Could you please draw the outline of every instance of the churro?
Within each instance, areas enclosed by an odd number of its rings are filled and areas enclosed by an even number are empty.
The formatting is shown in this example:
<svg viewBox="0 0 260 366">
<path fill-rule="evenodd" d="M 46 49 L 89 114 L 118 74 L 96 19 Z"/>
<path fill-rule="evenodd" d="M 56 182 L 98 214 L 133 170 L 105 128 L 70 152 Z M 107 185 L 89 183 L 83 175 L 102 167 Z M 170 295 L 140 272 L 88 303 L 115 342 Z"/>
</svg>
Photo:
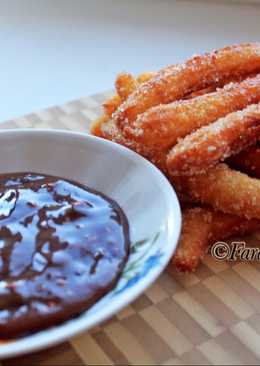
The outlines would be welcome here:
<svg viewBox="0 0 260 366">
<path fill-rule="evenodd" d="M 235 155 L 228 159 L 228 164 L 233 168 L 246 173 L 256 178 L 260 178 L 260 143 L 259 145 L 253 146 L 246 150 L 236 155 Z"/>
<path fill-rule="evenodd" d="M 115 82 L 115 86 L 117 93 L 121 99 L 122 101 L 126 100 L 131 93 L 135 90 L 136 90 L 138 83 L 134 77 L 129 73 L 120 73 L 117 77 Z"/>
<path fill-rule="evenodd" d="M 121 73 L 117 76 L 115 84 L 115 89 L 116 87 L 117 94 L 106 100 L 103 104 L 103 108 L 106 115 L 112 118 L 113 113 L 117 110 L 121 103 L 136 89 L 138 85 L 143 83 L 149 80 L 156 73 L 150 72 L 146 72 L 141 74 L 135 79 L 131 74 L 127 73 Z"/>
<path fill-rule="evenodd" d="M 104 138 L 104 133 L 103 135 L 102 128 L 103 124 L 107 123 L 109 120 L 109 116 L 105 114 L 106 115 L 103 115 L 94 122 L 91 126 L 90 130 L 91 134 L 95 135 L 95 136 Z"/>
<path fill-rule="evenodd" d="M 208 204 L 217 210 L 227 213 L 243 216 L 247 218 L 256 218 L 260 219 L 260 180 L 250 177 L 245 174 L 229 168 L 226 164 L 218 164 L 217 166 L 210 169 L 206 173 L 189 177 L 176 177 L 172 176 L 172 182 L 178 186 L 182 191 L 189 195 L 194 199 L 199 201 L 204 204 Z"/>
<path fill-rule="evenodd" d="M 244 75 L 245 77 L 249 74 L 260 71 L 260 43 L 249 43 L 222 48 L 222 49 L 199 56 L 195 56 L 184 63 L 167 67 L 161 70 L 147 82 L 139 86 L 127 99 L 114 114 L 114 118 L 121 127 L 132 123 L 137 117 L 140 114 L 152 107 L 161 104 L 166 104 L 181 99 L 191 93 L 215 84 L 232 76 L 237 76 Z"/>
<path fill-rule="evenodd" d="M 184 137 L 196 129 L 209 124 L 224 116 L 234 111 L 240 110 L 251 104 L 260 102 L 260 74 L 255 77 L 248 79 L 240 83 L 234 83 L 226 85 L 223 89 L 220 89 L 215 92 L 190 99 L 184 101 L 180 101 L 164 105 L 160 105 L 152 108 L 137 117 L 137 120 L 131 126 L 124 128 L 131 136 L 134 140 L 150 146 L 161 146 L 161 148 L 166 148 L 174 145 L 180 138 Z"/>
<path fill-rule="evenodd" d="M 247 220 L 245 218 L 234 215 L 226 214 L 219 211 L 215 211 L 209 208 L 198 208 L 185 209 L 183 215 L 183 221 L 181 237 L 175 254 L 172 259 L 172 262 L 179 271 L 190 272 L 196 269 L 200 261 L 205 255 L 210 245 L 217 241 L 223 240 L 234 235 L 242 235 L 252 233 L 260 229 L 260 221 L 256 219 Z"/>
<path fill-rule="evenodd" d="M 111 119 L 107 120 L 104 119 L 96 130 L 98 133 L 99 131 L 103 138 L 107 139 L 120 144 L 131 149 L 148 159 L 152 162 L 160 169 L 165 173 L 167 172 L 166 163 L 166 153 L 163 151 L 151 149 L 145 146 L 144 145 L 128 139 L 124 136 L 118 128 L 114 120 Z M 92 127 L 91 132 L 98 136 L 95 132 Z"/>
<path fill-rule="evenodd" d="M 115 95 L 105 101 L 103 104 L 103 108 L 105 113 L 105 115 L 109 116 L 111 118 L 113 114 L 117 109 L 122 102 L 122 101 L 119 95 Z"/>
<path fill-rule="evenodd" d="M 224 161 L 228 157 L 235 154 L 256 143 L 257 140 L 260 139 L 260 104 L 255 105 L 251 105 L 242 111 L 235 112 L 231 113 L 226 116 L 207 126 L 201 128 L 186 137 L 174 146 L 168 155 L 167 162 L 167 167 L 172 174 L 181 175 L 193 175 L 203 173 L 220 161 Z"/>
</svg>

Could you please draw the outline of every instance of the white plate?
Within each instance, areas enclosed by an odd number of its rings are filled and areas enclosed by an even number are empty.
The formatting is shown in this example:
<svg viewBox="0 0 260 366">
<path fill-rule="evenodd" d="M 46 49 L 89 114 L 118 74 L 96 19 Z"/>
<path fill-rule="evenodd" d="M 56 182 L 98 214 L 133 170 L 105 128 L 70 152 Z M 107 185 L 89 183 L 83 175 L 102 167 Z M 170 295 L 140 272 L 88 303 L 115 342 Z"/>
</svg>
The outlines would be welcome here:
<svg viewBox="0 0 260 366">
<path fill-rule="evenodd" d="M 153 283 L 166 266 L 174 252 L 180 232 L 181 222 L 181 215 L 178 201 L 174 191 L 169 183 L 159 170 L 150 163 L 135 153 L 121 146 L 102 139 L 84 134 L 51 130 L 8 130 L 0 132 L 0 173 L 19 172 L 32 172 L 49 174 L 75 180 L 104 193 L 118 202 L 125 212 L 130 223 L 131 247 L 131 253 L 127 264 L 116 288 L 107 295 L 88 311 L 77 318 L 66 322 L 60 325 L 11 342 L 0 344 L 0 358 L 10 357 L 38 350 L 61 342 L 83 331 L 87 330 L 110 317 L 131 302 Z"/>
</svg>

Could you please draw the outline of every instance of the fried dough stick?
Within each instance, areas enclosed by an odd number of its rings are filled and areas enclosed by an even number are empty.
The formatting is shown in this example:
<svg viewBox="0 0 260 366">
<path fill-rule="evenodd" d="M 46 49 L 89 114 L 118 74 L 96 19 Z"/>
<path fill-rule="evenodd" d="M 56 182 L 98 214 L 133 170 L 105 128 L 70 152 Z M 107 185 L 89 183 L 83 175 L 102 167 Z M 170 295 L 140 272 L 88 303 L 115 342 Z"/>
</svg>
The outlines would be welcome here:
<svg viewBox="0 0 260 366">
<path fill-rule="evenodd" d="M 105 101 L 102 106 L 105 113 L 105 115 L 106 115 L 111 118 L 114 112 L 115 112 L 122 102 L 122 101 L 119 95 L 115 95 L 110 98 L 106 100 Z"/>
<path fill-rule="evenodd" d="M 115 86 L 117 93 L 121 99 L 121 101 L 122 101 L 126 100 L 131 93 L 137 88 L 138 84 L 137 80 L 129 73 L 120 73 L 117 77 L 115 82 Z"/>
<path fill-rule="evenodd" d="M 256 178 L 260 178 L 260 145 L 255 145 L 257 146 L 253 146 L 246 150 L 238 154 L 231 157 L 227 160 L 227 163 L 233 168 L 239 170 L 248 174 Z"/>
<path fill-rule="evenodd" d="M 122 102 L 122 93 L 121 96 L 117 94 L 106 100 L 103 104 L 104 115 L 99 118 L 95 121 L 93 123 L 91 127 L 91 134 L 101 137 L 105 137 L 104 134 L 102 132 L 102 128 L 101 126 L 109 121 L 113 114 L 118 108 Z M 115 81 L 121 83 L 126 83 L 122 86 L 125 92 L 125 96 L 130 94 L 132 91 L 131 87 L 126 85 L 128 77 L 123 76 L 126 74 L 119 74 L 116 80 L 120 79 L 120 81 Z M 145 82 L 151 79 L 151 78 L 156 73 L 152 72 L 144 72 L 137 77 L 136 82 L 137 80 L 137 85 Z M 193 94 L 186 97 L 188 98 L 193 98 L 199 95 L 202 95 L 210 91 L 213 92 L 215 88 L 211 87 L 206 89 L 200 90 L 197 92 L 191 93 Z M 109 140 L 109 134 L 106 136 Z M 134 78 L 131 75 L 130 78 Z M 119 94 L 120 93 L 118 89 Z"/>
<path fill-rule="evenodd" d="M 106 115 L 102 115 L 101 117 L 94 121 L 90 127 L 90 133 L 95 136 L 104 138 L 104 133 L 103 135 L 102 128 L 103 124 L 104 124 L 108 123 L 109 119 L 109 116 L 105 114 Z"/>
<path fill-rule="evenodd" d="M 260 43 L 248 43 L 226 47 L 216 51 L 199 56 L 195 56 L 184 63 L 170 66 L 161 70 L 147 82 L 139 86 L 136 91 L 131 94 L 115 113 L 114 117 L 120 126 L 124 126 L 128 122 L 131 124 L 137 117 L 137 115 L 143 113 L 151 107 L 161 104 L 166 104 L 181 99 L 192 92 L 200 90 L 209 86 L 218 84 L 222 80 L 226 79 L 233 76 L 247 75 L 260 70 Z"/>
<path fill-rule="evenodd" d="M 144 113 L 138 116 L 136 121 L 130 126 L 125 128 L 126 132 L 135 140 L 143 143 L 149 146 L 160 146 L 163 148 L 171 147 L 181 138 L 187 135 L 198 128 L 205 126 L 230 113 L 244 108 L 251 104 L 260 102 L 260 74 L 255 77 L 248 79 L 240 83 L 232 83 L 227 85 L 223 88 L 212 93 L 203 95 L 195 98 L 157 106 L 150 109 Z"/>
<path fill-rule="evenodd" d="M 137 89 L 138 85 L 142 84 L 148 81 L 155 76 L 155 72 L 144 72 L 139 75 L 136 79 L 129 73 L 120 73 L 117 77 L 115 83 L 117 94 L 107 100 L 103 103 L 103 107 L 106 114 L 112 117 L 112 115 L 117 109 L 123 101 L 127 99 L 132 92 Z M 184 98 L 189 99 L 208 93 L 214 92 L 216 89 L 216 87 L 222 87 L 230 82 L 234 82 L 241 81 L 241 75 L 239 78 L 235 77 L 230 78 L 225 80 L 221 80 L 216 86 L 211 86 L 207 88 L 193 92 Z"/>
<path fill-rule="evenodd" d="M 126 139 L 118 128 L 114 121 L 107 116 L 103 116 L 91 126 L 91 134 L 96 136 L 101 137 L 120 144 L 131 149 L 132 150 L 138 153 L 149 160 L 165 173 L 167 172 L 166 163 L 166 152 L 158 150 L 150 149 L 141 144 L 137 143 L 137 142 Z"/>
<path fill-rule="evenodd" d="M 134 77 L 128 73 L 123 73 L 119 74 L 117 78 L 115 83 L 117 94 L 106 100 L 102 105 L 104 110 L 105 114 L 99 118 L 92 124 L 91 129 L 92 134 L 100 137 L 104 137 L 101 128 L 103 124 L 107 123 L 124 99 L 125 99 L 132 93 L 134 89 L 136 89 L 137 85 L 145 82 L 151 78 L 155 74 L 151 72 L 146 72 L 139 75 L 135 81 Z"/>
<path fill-rule="evenodd" d="M 103 103 L 105 114 L 96 120 L 92 125 L 90 129 L 91 134 L 100 137 L 116 142 L 133 150 L 152 161 L 158 167 L 166 173 L 166 152 L 159 150 L 148 148 L 143 145 L 127 139 L 118 128 L 115 123 L 111 118 L 113 113 L 118 107 L 121 103 L 123 98 L 127 97 L 127 95 L 131 93 L 138 83 L 142 83 L 146 81 L 151 78 L 155 74 L 152 72 L 146 72 L 139 75 L 136 80 L 135 80 L 131 74 L 123 73 L 119 74 L 116 81 L 116 88 L 119 95 L 114 96 Z"/>
<path fill-rule="evenodd" d="M 184 210 L 183 217 L 183 222 L 181 236 L 176 252 L 172 259 L 172 264 L 175 264 L 177 270 L 187 272 L 195 271 L 200 261 L 204 256 L 209 246 L 215 242 L 226 239 L 234 235 L 243 235 L 252 233 L 260 229 L 260 221 L 256 219 L 247 220 L 247 219 L 237 216 L 223 213 L 219 211 L 215 211 L 209 208 L 192 208 Z"/>
<path fill-rule="evenodd" d="M 103 103 L 103 107 L 105 114 L 112 118 L 113 114 L 127 97 L 138 87 L 138 85 L 146 82 L 152 78 L 155 74 L 155 72 L 144 72 L 135 79 L 131 74 L 127 73 L 122 73 L 118 75 L 115 83 L 117 94 L 108 99 Z M 187 96 L 186 99 L 190 99 L 199 96 L 215 91 L 216 87 L 212 86 L 205 89 L 194 92 Z M 232 81 L 237 81 L 236 78 L 231 78 L 218 83 L 219 87 L 224 85 Z"/>
<path fill-rule="evenodd" d="M 117 93 L 121 99 L 123 101 L 127 99 L 131 93 L 135 91 L 139 85 L 151 79 L 155 74 L 154 72 L 145 72 L 141 74 L 136 79 L 129 73 L 120 73 L 117 77 L 115 82 L 115 86 Z"/>
<path fill-rule="evenodd" d="M 111 117 L 113 113 L 117 110 L 121 103 L 136 89 L 138 85 L 143 83 L 149 80 L 156 73 L 150 72 L 144 72 L 135 79 L 131 74 L 127 73 L 120 73 L 117 77 L 115 83 L 116 90 L 118 94 L 110 98 L 103 103 L 103 107 L 105 114 Z"/>
<path fill-rule="evenodd" d="M 226 116 L 207 126 L 201 128 L 186 137 L 174 146 L 168 155 L 167 162 L 168 168 L 172 174 L 181 175 L 194 175 L 203 173 L 220 161 L 224 161 L 228 157 L 235 154 L 256 143 L 257 140 L 260 139 L 260 103 L 248 107 L 241 111 L 231 113 Z"/>
<path fill-rule="evenodd" d="M 95 136 L 104 138 L 111 141 L 118 143 L 133 150 L 148 159 L 166 174 L 167 173 L 166 162 L 166 152 L 160 150 L 156 150 L 148 148 L 143 145 L 125 138 L 112 119 L 107 115 L 103 115 L 92 124 L 90 128 L 90 133 Z"/>
<path fill-rule="evenodd" d="M 185 176 L 181 177 L 176 176 L 172 176 L 171 180 L 177 189 L 189 195 L 194 199 L 204 204 L 208 204 L 217 210 L 223 211 L 223 212 L 245 217 L 249 219 L 254 218 L 260 219 L 260 180 L 250 177 L 243 173 L 231 169 L 225 164 L 218 164 L 217 166 L 210 169 L 207 173 L 190 177 Z"/>
</svg>

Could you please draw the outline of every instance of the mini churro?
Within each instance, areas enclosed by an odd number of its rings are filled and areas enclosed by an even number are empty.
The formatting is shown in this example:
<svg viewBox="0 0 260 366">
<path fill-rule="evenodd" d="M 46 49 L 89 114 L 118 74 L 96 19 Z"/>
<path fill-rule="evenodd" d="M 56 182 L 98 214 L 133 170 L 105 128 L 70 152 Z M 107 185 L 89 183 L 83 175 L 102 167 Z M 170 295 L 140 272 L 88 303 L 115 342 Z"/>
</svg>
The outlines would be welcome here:
<svg viewBox="0 0 260 366">
<path fill-rule="evenodd" d="M 125 131 L 135 140 L 149 146 L 165 148 L 170 147 L 177 143 L 178 139 L 184 137 L 198 128 L 205 126 L 230 113 L 244 108 L 251 104 L 260 102 L 260 74 L 255 77 L 248 79 L 240 83 L 232 83 L 227 85 L 223 88 L 209 94 L 205 94 L 195 98 L 158 106 L 151 108 L 144 113 L 139 115 L 136 120 L 130 126 L 126 126 Z"/>
<path fill-rule="evenodd" d="M 226 116 L 207 126 L 201 128 L 186 137 L 174 146 L 168 155 L 167 162 L 167 167 L 172 174 L 181 175 L 194 175 L 203 173 L 220 161 L 224 161 L 228 157 L 235 154 L 248 147 L 255 144 L 260 137 L 260 104 L 255 105 L 251 105 L 242 111 L 235 112 L 231 113 Z"/>
<path fill-rule="evenodd" d="M 197 175 L 190 177 L 185 176 L 181 177 L 172 177 L 172 182 L 178 186 L 181 190 L 202 203 L 211 205 L 215 209 L 224 212 L 248 218 L 256 218 L 260 219 L 260 180 L 250 177 L 245 174 L 229 168 L 226 164 L 218 164 L 217 166 L 210 169 L 204 174 Z"/>
<path fill-rule="evenodd" d="M 252 233 L 260 229 L 260 221 L 256 219 L 247 220 L 245 218 L 234 215 L 226 214 L 219 211 L 215 211 L 209 208 L 201 208 L 198 207 L 184 210 L 183 217 L 183 221 L 181 237 L 176 251 L 173 257 L 172 262 L 179 271 L 190 272 L 196 269 L 200 261 L 205 255 L 210 245 L 217 241 L 223 240 L 234 235 L 242 235 Z"/>
<path fill-rule="evenodd" d="M 199 56 L 195 56 L 184 63 L 166 67 L 158 72 L 148 81 L 138 87 L 136 91 L 132 93 L 116 112 L 114 117 L 121 127 L 134 121 L 138 115 L 144 112 L 151 107 L 161 104 L 166 104 L 181 99 L 191 93 L 216 84 L 232 76 L 248 75 L 254 72 L 260 71 L 260 43 L 247 43 L 223 48 L 219 50 Z"/>
<path fill-rule="evenodd" d="M 260 145 L 256 145 L 249 148 L 236 155 L 235 155 L 228 159 L 228 164 L 233 168 L 239 170 L 248 174 L 256 178 L 260 178 Z"/>
</svg>

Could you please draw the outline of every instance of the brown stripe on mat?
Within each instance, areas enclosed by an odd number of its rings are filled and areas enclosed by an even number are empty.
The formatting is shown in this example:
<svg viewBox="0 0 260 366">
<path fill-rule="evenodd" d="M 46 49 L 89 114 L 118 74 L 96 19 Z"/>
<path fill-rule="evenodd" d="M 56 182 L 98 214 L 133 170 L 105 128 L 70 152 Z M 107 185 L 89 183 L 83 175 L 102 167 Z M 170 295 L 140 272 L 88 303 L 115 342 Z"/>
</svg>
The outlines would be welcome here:
<svg viewBox="0 0 260 366">
<path fill-rule="evenodd" d="M 217 320 L 219 321 L 220 325 L 230 326 L 237 323 L 239 319 L 234 312 L 229 309 L 222 301 L 221 299 L 208 290 L 204 284 L 200 282 L 200 284 L 194 286 L 188 289 L 188 291 L 191 295 L 195 299 L 202 305 L 207 304 L 207 307 Z"/>
<path fill-rule="evenodd" d="M 138 298 L 136 300 L 132 305 L 132 308 L 137 312 L 138 312 L 152 305 L 152 302 L 146 295 L 145 293 Z"/>
<path fill-rule="evenodd" d="M 151 286 L 151 287 L 146 290 L 146 294 L 148 298 L 152 301 L 153 304 L 156 304 L 165 299 L 169 297 L 169 296 L 165 290 L 160 286 L 159 287 L 158 281 Z"/>
<path fill-rule="evenodd" d="M 180 284 L 181 288 L 187 288 L 199 283 L 199 279 L 195 273 L 184 273 L 186 274 L 177 271 L 174 266 L 170 265 L 167 269 L 168 273 L 170 273 L 171 277 L 179 284 Z"/>
<path fill-rule="evenodd" d="M 228 263 L 224 261 L 217 261 L 210 255 L 206 255 L 204 259 L 203 258 L 203 263 L 207 266 L 208 266 L 211 271 L 216 274 L 221 272 L 222 271 L 226 270 L 229 266 L 229 263 Z"/>
<path fill-rule="evenodd" d="M 113 362 L 116 365 L 128 365 L 128 361 L 126 357 L 123 354 L 116 346 L 107 335 L 107 334 L 102 331 L 99 332 L 94 334 L 93 337 L 96 341 L 97 343 L 103 350 Z"/>
<path fill-rule="evenodd" d="M 209 337 L 208 333 L 197 323 L 195 322 L 193 318 L 172 299 L 166 299 L 157 305 L 159 309 L 169 321 L 173 323 L 194 345 L 200 344 L 208 339 Z"/>
<path fill-rule="evenodd" d="M 240 296 L 234 291 L 221 279 L 215 276 L 209 278 L 203 282 L 206 287 L 217 297 L 220 298 L 223 303 L 235 314 L 236 314 L 239 319 L 245 319 L 254 314 L 254 309 Z"/>
<path fill-rule="evenodd" d="M 238 358 L 232 354 L 225 350 L 217 343 L 215 339 L 210 339 L 210 340 L 204 343 L 198 347 L 201 352 L 202 352 L 204 356 L 208 358 L 212 364 L 217 365 L 239 365 L 240 363 Z"/>
<path fill-rule="evenodd" d="M 260 350 L 259 346 L 260 342 L 260 336 L 246 321 L 242 321 L 237 324 L 231 328 L 231 330 L 232 334 L 236 336 L 245 346 L 247 348 L 258 358 L 260 363 Z"/>
<path fill-rule="evenodd" d="M 219 277 L 232 288 L 232 290 L 237 292 L 244 300 L 245 298 L 248 304 L 249 304 L 257 310 L 259 311 L 260 307 L 260 299 L 259 292 L 253 287 L 244 279 L 236 272 L 233 269 L 229 268 L 229 269 L 220 273 L 219 272 Z"/>
<path fill-rule="evenodd" d="M 214 275 L 214 272 L 207 266 L 206 266 L 202 261 L 196 270 L 196 275 L 199 280 L 202 281 Z"/>
<path fill-rule="evenodd" d="M 185 365 L 212 365 L 212 364 L 209 360 L 202 352 L 195 348 L 193 350 L 182 355 L 181 359 Z"/>
<path fill-rule="evenodd" d="M 233 267 L 234 271 L 235 271 L 252 286 L 259 292 L 260 292 L 260 273 L 251 265 L 247 263 L 239 263 Z"/>
<path fill-rule="evenodd" d="M 174 295 L 174 300 L 193 318 L 195 322 L 199 324 L 210 336 L 214 337 L 222 333 L 224 329 L 209 311 L 203 305 L 199 303 L 188 293 L 183 291 Z"/>
<path fill-rule="evenodd" d="M 129 305 L 126 307 L 118 313 L 117 314 L 116 316 L 118 320 L 120 320 L 124 318 L 128 317 L 134 314 L 135 312 L 135 311 L 132 306 L 133 305 Z"/>
<path fill-rule="evenodd" d="M 260 262 L 258 261 L 252 261 L 251 264 L 256 270 L 260 272 Z"/>
<path fill-rule="evenodd" d="M 99 345 L 91 335 L 87 333 L 85 333 L 71 340 L 71 343 L 73 347 L 79 356 L 83 361 L 85 366 L 86 365 L 101 365 L 99 366 L 108 365 L 113 365 L 112 361 L 103 349 L 103 348 L 99 346 Z"/>
<path fill-rule="evenodd" d="M 122 320 L 122 323 L 128 331 L 132 333 L 132 334 L 136 339 L 143 347 L 149 351 L 156 364 L 160 364 L 175 356 L 172 350 L 156 332 L 152 328 L 140 315 L 136 314 L 128 318 Z"/>
<path fill-rule="evenodd" d="M 259 363 L 259 359 L 253 355 L 247 347 L 237 338 L 228 330 L 217 337 L 216 338 L 216 342 L 222 346 L 225 350 L 237 356 L 241 363 L 245 365 L 258 365 Z"/>
<path fill-rule="evenodd" d="M 3 366 L 47 366 L 80 366 L 85 365 L 84 363 L 77 354 L 71 345 L 67 342 L 64 343 L 50 349 L 28 355 L 14 358 L 2 361 L 1 361 Z"/>
<path fill-rule="evenodd" d="M 247 321 L 247 322 L 260 336 L 260 314 L 258 313 L 259 314 L 255 314 L 250 317 Z"/>
<path fill-rule="evenodd" d="M 178 291 L 180 291 L 182 290 L 182 286 L 176 281 L 170 273 L 166 272 L 164 272 L 157 281 L 157 284 L 170 296 L 171 296 Z"/>
<path fill-rule="evenodd" d="M 121 322 L 119 323 L 115 323 L 108 326 L 104 329 L 105 332 L 111 340 L 119 349 L 125 356 L 128 360 L 130 364 L 151 365 L 155 365 L 156 363 L 152 357 L 149 350 L 144 348 L 138 341 L 135 336 L 131 334 Z"/>
<path fill-rule="evenodd" d="M 161 313 L 157 307 L 152 306 L 142 311 L 140 314 L 143 318 L 153 329 L 164 341 L 173 351 L 173 352 L 179 356 L 186 352 L 190 351 L 193 347 L 193 344 L 189 341 L 187 337 L 185 337 L 177 327 L 173 324 Z"/>
</svg>

